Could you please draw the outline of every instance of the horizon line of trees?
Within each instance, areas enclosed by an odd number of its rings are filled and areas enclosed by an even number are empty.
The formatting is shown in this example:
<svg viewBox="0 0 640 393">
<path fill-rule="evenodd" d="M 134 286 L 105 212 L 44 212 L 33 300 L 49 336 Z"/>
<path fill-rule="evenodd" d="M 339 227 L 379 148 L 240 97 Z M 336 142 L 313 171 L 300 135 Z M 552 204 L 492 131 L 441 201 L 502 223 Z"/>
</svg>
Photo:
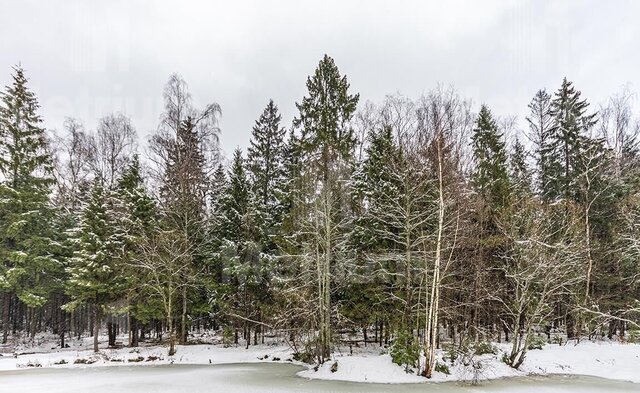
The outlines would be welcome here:
<svg viewBox="0 0 640 393">
<path fill-rule="evenodd" d="M 139 156 L 137 131 L 126 116 L 116 113 L 101 118 L 94 133 L 86 130 L 78 119 L 66 119 L 62 136 L 45 131 L 37 102 L 22 68 L 14 67 L 11 82 L 0 94 L 0 307 L 3 344 L 13 335 L 52 331 L 65 347 L 65 336 L 92 334 L 96 352 L 100 330 L 106 320 L 111 346 L 123 321 L 132 347 L 153 332 L 168 339 L 171 356 L 177 343 L 186 344 L 190 333 L 204 329 L 222 329 L 225 343 L 259 344 L 267 334 L 281 334 L 300 358 L 323 363 L 340 342 L 390 344 L 393 359 L 430 377 L 436 365 L 436 350 L 445 343 L 455 349 L 487 341 L 510 341 L 513 349 L 504 361 L 517 369 L 537 336 L 564 336 L 566 340 L 603 337 L 624 339 L 640 327 L 640 156 L 638 149 L 640 125 L 632 113 L 633 94 L 625 89 L 595 111 L 566 77 L 555 92 L 537 91 L 530 102 L 527 130 L 519 133 L 514 118 L 497 118 L 485 104 L 475 114 L 472 102 L 441 86 L 414 100 L 395 94 L 379 104 L 361 102 L 331 58 L 325 55 L 306 82 L 308 93 L 296 105 L 298 113 L 290 127 L 284 127 L 277 105 L 271 99 L 254 125 L 246 154 L 238 148 L 226 168 L 218 149 L 220 106 L 214 102 L 201 108 L 194 107 L 185 80 L 172 74 L 163 90 L 164 110 L 145 157 Z"/>
</svg>

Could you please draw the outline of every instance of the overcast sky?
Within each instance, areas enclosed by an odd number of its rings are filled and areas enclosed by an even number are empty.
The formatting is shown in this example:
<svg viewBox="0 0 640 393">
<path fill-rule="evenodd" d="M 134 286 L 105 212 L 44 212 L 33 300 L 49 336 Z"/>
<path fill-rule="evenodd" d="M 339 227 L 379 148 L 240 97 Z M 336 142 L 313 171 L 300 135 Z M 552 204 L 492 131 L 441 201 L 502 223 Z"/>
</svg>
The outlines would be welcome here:
<svg viewBox="0 0 640 393">
<path fill-rule="evenodd" d="M 66 116 L 77 117 L 91 130 L 103 114 L 119 110 L 130 116 L 143 139 L 155 130 L 162 107 L 161 92 L 170 73 L 179 72 L 189 84 L 196 106 L 215 101 L 221 105 L 222 148 L 228 156 L 236 146 L 246 147 L 253 123 L 271 97 L 282 111 L 286 127 L 295 114 L 295 103 L 305 95 L 305 81 L 325 52 L 334 58 L 342 73 L 347 75 L 353 91 L 361 93 L 361 100 L 381 101 L 386 94 L 398 92 L 414 98 L 441 83 L 451 84 L 477 105 L 485 102 L 497 115 L 517 115 L 522 122 L 532 95 L 542 86 L 555 91 L 566 74 L 593 104 L 604 100 L 629 82 L 636 91 L 640 85 L 640 1 L 346 1 L 142 1 L 34 1 L 0 0 L 0 84 L 8 84 L 11 65 L 21 63 L 41 101 L 46 127 L 59 130 Z"/>
</svg>

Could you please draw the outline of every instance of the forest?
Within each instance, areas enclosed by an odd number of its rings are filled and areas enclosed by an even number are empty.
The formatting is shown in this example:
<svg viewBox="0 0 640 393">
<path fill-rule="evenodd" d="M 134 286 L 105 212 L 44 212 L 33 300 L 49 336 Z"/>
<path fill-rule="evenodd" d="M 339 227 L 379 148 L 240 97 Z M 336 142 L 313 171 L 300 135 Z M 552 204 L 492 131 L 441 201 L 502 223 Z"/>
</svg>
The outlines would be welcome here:
<svg viewBox="0 0 640 393">
<path fill-rule="evenodd" d="M 129 347 L 151 339 L 167 344 L 169 355 L 204 331 L 217 331 L 226 346 L 252 346 L 274 337 L 287 343 L 301 361 L 324 363 L 338 346 L 388 345 L 394 361 L 430 378 L 436 366 L 437 348 L 481 348 L 487 342 L 511 342 L 504 362 L 517 369 L 535 343 L 610 339 L 640 341 L 640 125 L 633 112 L 635 95 L 628 88 L 591 104 L 568 78 L 558 80 L 558 87 L 532 92 L 527 119 L 495 115 L 489 107 L 462 96 L 453 88 L 440 85 L 414 99 L 396 93 L 377 103 L 363 100 L 327 54 L 306 81 L 307 94 L 295 103 L 296 114 L 291 124 L 284 124 L 277 104 L 270 99 L 255 121 L 248 148 L 225 159 L 219 149 L 221 107 L 215 102 L 196 107 L 181 75 L 171 74 L 162 93 L 164 108 L 156 129 L 143 139 L 126 114 L 104 114 L 95 130 L 84 129 L 83 119 L 68 118 L 56 133 L 46 128 L 25 70 L 16 65 L 0 97 L 0 303 L 2 344 L 18 336 L 27 341 L 43 331 L 58 336 L 61 349 L 70 338 L 91 335 L 98 352 L 98 336 L 106 329 L 112 347 L 118 335 L 129 335 Z"/>
</svg>

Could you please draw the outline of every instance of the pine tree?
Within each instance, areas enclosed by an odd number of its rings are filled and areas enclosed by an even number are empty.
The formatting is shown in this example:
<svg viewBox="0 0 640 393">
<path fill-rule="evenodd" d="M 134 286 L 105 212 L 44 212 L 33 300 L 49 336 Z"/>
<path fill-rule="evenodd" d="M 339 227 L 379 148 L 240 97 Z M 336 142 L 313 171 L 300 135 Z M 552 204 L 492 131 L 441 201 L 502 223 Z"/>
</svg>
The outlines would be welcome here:
<svg viewBox="0 0 640 393">
<path fill-rule="evenodd" d="M 262 240 L 266 243 L 262 246 L 267 250 L 274 250 L 273 238 L 277 232 L 282 220 L 282 205 L 281 201 L 284 181 L 284 171 L 285 129 L 280 127 L 281 116 L 276 105 L 271 99 L 252 129 L 251 145 L 248 150 L 248 168 L 251 174 L 252 188 L 257 204 L 256 208 L 260 222 Z"/>
<path fill-rule="evenodd" d="M 27 85 L 27 79 L 22 68 L 14 66 L 13 83 L 0 94 L 0 259 L 0 290 L 8 292 L 6 299 L 14 294 L 27 306 L 31 315 L 30 335 L 35 334 L 35 309 L 42 307 L 48 300 L 54 279 L 59 272 L 60 264 L 54 256 L 58 247 L 52 232 L 54 212 L 49 203 L 50 188 L 53 183 L 52 170 L 52 160 L 47 150 L 47 142 L 41 118 L 38 113 L 39 106 L 37 98 Z M 9 326 L 8 313 L 3 311 L 4 341 L 6 341 Z M 8 307 L 8 301 L 3 301 L 4 308 Z"/>
</svg>

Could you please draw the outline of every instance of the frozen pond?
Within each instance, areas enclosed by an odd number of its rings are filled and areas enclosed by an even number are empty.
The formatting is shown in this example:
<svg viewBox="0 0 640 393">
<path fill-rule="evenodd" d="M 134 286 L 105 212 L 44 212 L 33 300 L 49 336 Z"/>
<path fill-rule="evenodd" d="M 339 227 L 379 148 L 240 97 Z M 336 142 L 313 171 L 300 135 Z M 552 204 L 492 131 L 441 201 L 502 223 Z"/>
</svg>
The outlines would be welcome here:
<svg viewBox="0 0 640 393">
<path fill-rule="evenodd" d="M 552 392 L 640 392 L 640 384 L 585 377 L 562 376 L 544 377 L 526 377 L 484 382 L 479 386 L 448 383 L 434 384 L 405 384 L 399 385 L 367 384 L 333 381 L 307 380 L 294 375 L 301 367 L 287 364 L 261 364 L 254 364 L 146 366 L 120 366 L 77 369 L 33 369 L 0 372 L 0 392 L 41 393 L 73 392 L 92 393 L 160 392 L 187 393 L 214 392 L 228 393 L 245 392 L 405 392 L 533 392 L 537 393 Z"/>
</svg>

